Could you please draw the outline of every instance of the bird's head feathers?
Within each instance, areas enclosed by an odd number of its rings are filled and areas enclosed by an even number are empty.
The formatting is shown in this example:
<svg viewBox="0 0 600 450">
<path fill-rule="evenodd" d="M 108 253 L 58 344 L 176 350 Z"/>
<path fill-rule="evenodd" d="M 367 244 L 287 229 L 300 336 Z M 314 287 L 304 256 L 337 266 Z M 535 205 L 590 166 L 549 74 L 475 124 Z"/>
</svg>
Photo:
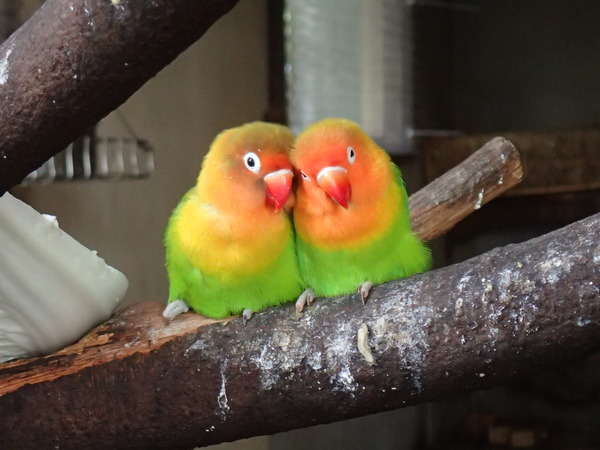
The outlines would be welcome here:
<svg viewBox="0 0 600 450">
<path fill-rule="evenodd" d="M 263 122 L 252 122 L 236 128 L 225 130 L 215 138 L 203 162 L 202 169 L 198 177 L 198 192 L 208 197 L 213 202 L 230 208 L 251 209 L 259 209 L 265 207 L 278 211 L 282 208 L 288 209 L 293 201 L 291 194 L 293 174 L 289 154 L 294 138 L 290 130 L 285 126 Z"/>
<path fill-rule="evenodd" d="M 329 118 L 320 121 L 308 127 L 297 139 L 291 157 L 298 174 L 301 195 L 306 196 L 314 206 L 333 209 L 341 207 L 347 208 L 354 202 L 369 202 L 376 191 L 390 181 L 390 158 L 356 123 L 346 119 Z"/>
</svg>

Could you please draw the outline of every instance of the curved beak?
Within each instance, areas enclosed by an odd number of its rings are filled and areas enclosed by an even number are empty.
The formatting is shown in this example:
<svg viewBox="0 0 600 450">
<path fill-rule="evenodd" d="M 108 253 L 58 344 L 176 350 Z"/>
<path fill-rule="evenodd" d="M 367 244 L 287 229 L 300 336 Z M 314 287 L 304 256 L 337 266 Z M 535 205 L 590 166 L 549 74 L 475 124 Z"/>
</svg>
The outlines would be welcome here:
<svg viewBox="0 0 600 450">
<path fill-rule="evenodd" d="M 348 207 L 348 203 L 351 197 L 351 186 L 348 177 L 347 170 L 342 167 L 336 166 L 322 168 L 317 177 L 317 182 L 322 189 L 335 201 L 343 207 L 347 209 Z"/>
<path fill-rule="evenodd" d="M 266 205 L 273 207 L 277 213 L 285 204 L 291 192 L 292 187 L 293 173 L 290 169 L 282 169 L 277 171 L 269 173 L 263 177 L 266 185 Z"/>
</svg>

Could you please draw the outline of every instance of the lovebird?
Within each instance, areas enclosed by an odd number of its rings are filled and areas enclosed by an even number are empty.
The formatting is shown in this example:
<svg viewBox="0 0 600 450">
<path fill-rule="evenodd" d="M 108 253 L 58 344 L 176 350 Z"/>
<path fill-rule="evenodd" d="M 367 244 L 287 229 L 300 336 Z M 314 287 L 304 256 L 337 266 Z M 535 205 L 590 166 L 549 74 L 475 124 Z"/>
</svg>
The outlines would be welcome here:
<svg viewBox="0 0 600 450">
<path fill-rule="evenodd" d="M 311 125 L 297 137 L 291 157 L 299 178 L 293 215 L 299 265 L 306 290 L 298 300 L 297 307 L 298 312 L 315 297 L 329 297 L 359 291 L 364 303 L 373 284 L 409 276 L 429 269 L 431 265 L 431 251 L 411 232 L 407 194 L 400 170 L 391 160 L 388 154 L 382 149 L 355 123 L 347 119 L 328 118 Z"/>
<path fill-rule="evenodd" d="M 292 189 L 293 175 L 289 152 L 295 137 L 288 128 L 281 125 L 262 122 L 253 122 L 223 131 L 216 137 L 203 161 L 196 185 L 188 191 L 174 210 L 165 231 L 166 266 L 169 280 L 169 299 L 162 316 L 170 319 L 190 309 L 209 318 L 221 318 L 242 313 L 245 321 L 255 312 L 296 299 L 302 291 L 301 280 L 297 263 L 291 218 L 288 212 L 293 201 Z"/>
</svg>

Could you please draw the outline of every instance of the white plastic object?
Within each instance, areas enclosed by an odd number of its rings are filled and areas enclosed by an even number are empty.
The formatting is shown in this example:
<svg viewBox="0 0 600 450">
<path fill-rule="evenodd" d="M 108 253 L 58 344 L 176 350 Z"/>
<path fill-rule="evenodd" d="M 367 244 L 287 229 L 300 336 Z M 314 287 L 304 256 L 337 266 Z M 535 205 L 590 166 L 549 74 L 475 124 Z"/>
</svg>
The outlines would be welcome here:
<svg viewBox="0 0 600 450">
<path fill-rule="evenodd" d="M 0 362 L 12 359 L 51 353 L 76 341 L 94 326 L 110 317 L 124 297 L 128 287 L 128 281 L 122 273 L 106 264 L 94 251 L 89 250 L 59 228 L 56 218 L 40 214 L 28 205 L 6 193 L 0 199 Z"/>
</svg>

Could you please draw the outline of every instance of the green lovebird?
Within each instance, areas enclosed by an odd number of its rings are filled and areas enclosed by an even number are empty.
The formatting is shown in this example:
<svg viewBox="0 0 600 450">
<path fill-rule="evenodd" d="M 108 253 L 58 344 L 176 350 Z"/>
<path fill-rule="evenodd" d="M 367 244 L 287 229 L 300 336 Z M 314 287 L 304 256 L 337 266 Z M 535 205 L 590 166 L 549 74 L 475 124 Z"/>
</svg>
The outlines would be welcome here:
<svg viewBox="0 0 600 450">
<path fill-rule="evenodd" d="M 170 284 L 168 304 L 162 315 L 170 319 L 191 308 L 197 313 L 212 318 L 223 318 L 233 314 L 243 313 L 245 320 L 255 312 L 296 299 L 302 289 L 295 251 L 294 237 L 289 210 L 293 201 L 291 194 L 293 175 L 289 154 L 295 136 L 284 126 L 262 122 L 253 122 L 239 127 L 226 130 L 217 136 L 205 158 L 195 187 L 186 194 L 175 209 L 169 221 L 165 234 L 166 266 Z"/>
<path fill-rule="evenodd" d="M 311 301 L 314 296 L 327 297 L 350 293 L 358 289 L 364 302 L 372 285 L 412 275 L 429 269 L 431 265 L 430 251 L 411 231 L 406 189 L 399 169 L 390 158 L 356 123 L 345 119 L 329 118 L 311 125 L 297 137 L 291 157 L 299 177 L 293 216 L 299 265 L 304 284 L 308 289 L 299 300 L 298 311 L 302 309 L 305 300 Z"/>
</svg>

